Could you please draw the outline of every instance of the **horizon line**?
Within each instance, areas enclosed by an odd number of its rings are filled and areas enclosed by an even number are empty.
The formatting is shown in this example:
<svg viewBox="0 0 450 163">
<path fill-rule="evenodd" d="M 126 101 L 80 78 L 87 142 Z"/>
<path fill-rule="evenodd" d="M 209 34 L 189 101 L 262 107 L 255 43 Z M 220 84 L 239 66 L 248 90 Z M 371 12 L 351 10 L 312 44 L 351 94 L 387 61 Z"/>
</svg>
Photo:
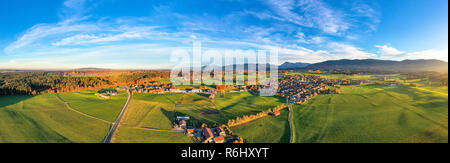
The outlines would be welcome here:
<svg viewBox="0 0 450 163">
<path fill-rule="evenodd" d="M 96 69 L 118 71 L 140 71 L 157 70 L 159 71 L 170 70 L 170 68 L 111 68 L 93 67 L 89 67 L 69 68 L 50 68 L 52 67 L 46 68 L 1 68 L 0 66 L 0 71 L 74 71 L 82 69 Z M 399 60 L 379 59 L 340 59 L 336 60 L 328 60 L 320 62 L 313 63 L 301 62 L 292 62 L 286 61 L 281 64 L 277 65 L 280 66 L 286 63 L 294 63 L 315 64 L 322 63 L 330 61 L 336 61 L 349 60 L 356 61 L 361 60 L 359 61 L 365 60 L 369 60 L 390 61 L 398 62 L 409 61 L 418 61 L 422 60 L 422 61 L 426 60 L 430 61 L 432 60 L 446 62 L 448 63 L 448 61 L 437 59 L 409 59 Z M 229 65 L 222 65 L 225 66 L 231 66 Z M 247 64 L 249 63 L 245 63 L 243 64 Z M 236 65 L 238 64 L 234 64 L 232 65 Z"/>
</svg>

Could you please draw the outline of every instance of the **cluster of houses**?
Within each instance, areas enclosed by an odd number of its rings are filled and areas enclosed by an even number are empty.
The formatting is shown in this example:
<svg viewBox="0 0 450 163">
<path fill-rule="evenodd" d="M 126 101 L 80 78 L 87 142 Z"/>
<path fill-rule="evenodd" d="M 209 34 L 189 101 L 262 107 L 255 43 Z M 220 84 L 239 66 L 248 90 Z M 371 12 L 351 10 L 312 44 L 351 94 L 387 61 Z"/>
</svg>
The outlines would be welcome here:
<svg viewBox="0 0 450 163">
<path fill-rule="evenodd" d="M 109 91 L 109 92 L 100 93 L 96 93 L 95 95 L 100 98 L 107 99 L 111 99 L 111 96 L 115 96 L 119 94 L 116 92 Z"/>
<path fill-rule="evenodd" d="M 277 96 L 284 97 L 288 99 L 290 103 L 296 103 L 298 104 L 303 103 L 315 96 L 326 93 L 332 93 L 330 89 L 327 88 L 330 86 L 334 86 L 341 81 L 330 79 L 325 79 L 315 75 L 292 75 L 288 76 L 284 76 L 280 82 L 278 91 Z"/>
<path fill-rule="evenodd" d="M 229 132 L 225 125 L 220 127 L 205 127 L 201 128 L 187 129 L 186 132 L 187 135 L 196 138 L 199 142 L 204 143 L 244 143 L 244 141 L 242 137 L 229 135 Z"/>
<path fill-rule="evenodd" d="M 389 87 L 396 87 L 404 85 L 403 84 L 398 82 L 392 81 L 390 82 L 386 82 L 386 84 L 385 85 Z"/>
<path fill-rule="evenodd" d="M 362 85 L 370 82 L 367 80 L 362 79 L 360 80 L 343 80 L 338 82 L 337 85 Z"/>
<path fill-rule="evenodd" d="M 176 121 L 174 127 L 176 129 L 182 130 L 186 130 L 187 128 L 187 121 L 191 119 L 190 118 L 189 116 L 178 116 L 176 119 Z"/>
<path fill-rule="evenodd" d="M 205 143 L 242 143 L 243 141 L 244 140 L 240 137 L 236 136 L 229 136 L 227 133 L 228 129 L 226 129 L 226 126 L 214 127 L 205 127 L 207 126 L 200 128 L 188 128 L 187 122 L 190 120 L 190 116 L 177 116 L 176 119 L 175 126 L 175 130 L 181 130 L 185 131 L 187 136 L 194 137 L 198 142 Z"/>
<path fill-rule="evenodd" d="M 131 87 L 130 91 L 133 93 L 151 93 L 155 94 L 164 93 L 168 90 L 169 90 L 174 87 L 173 86 L 172 84 L 168 84 L 150 83 L 152 84 L 140 85 L 135 85 Z"/>
<path fill-rule="evenodd" d="M 211 128 L 205 127 L 203 128 L 191 129 L 187 129 L 187 132 L 186 132 L 188 136 L 196 137 L 199 140 L 204 143 L 225 143 L 226 141 L 225 137 L 227 136 L 226 132 L 223 127 L 219 127 Z"/>
</svg>

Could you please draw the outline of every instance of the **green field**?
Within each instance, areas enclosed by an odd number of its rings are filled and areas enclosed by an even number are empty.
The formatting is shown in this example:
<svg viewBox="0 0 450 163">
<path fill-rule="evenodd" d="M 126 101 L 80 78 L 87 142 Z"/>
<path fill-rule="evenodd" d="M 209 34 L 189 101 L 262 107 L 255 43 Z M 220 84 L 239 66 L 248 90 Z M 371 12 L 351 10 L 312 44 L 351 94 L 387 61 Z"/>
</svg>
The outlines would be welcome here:
<svg viewBox="0 0 450 163">
<path fill-rule="evenodd" d="M 63 103 L 57 99 L 56 95 L 40 95 L 38 96 L 0 96 L 0 143 L 69 143 L 73 142 L 82 143 L 97 143 L 102 142 L 109 129 L 110 124 L 104 122 L 96 119 L 90 118 L 70 110 Z"/>
<path fill-rule="evenodd" d="M 118 132 L 113 141 L 119 143 L 123 142 L 132 143 L 185 143 L 192 142 L 191 138 L 187 137 L 183 132 L 175 131 L 170 131 L 173 127 L 172 123 L 174 122 L 175 118 L 174 110 L 176 101 L 180 100 L 185 95 L 179 94 L 167 94 L 163 95 L 143 94 L 135 94 L 132 101 L 129 106 L 120 126 Z"/>
<path fill-rule="evenodd" d="M 276 117 L 270 116 L 259 119 L 247 124 L 231 128 L 234 134 L 238 135 L 244 138 L 247 143 L 289 143 L 290 137 L 290 129 L 288 121 L 289 111 L 287 110 L 283 110 L 280 116 Z"/>
<path fill-rule="evenodd" d="M 141 128 L 135 128 L 133 127 L 121 126 L 115 138 L 114 143 L 192 143 L 193 141 L 190 137 L 186 136 L 183 132 L 173 131 L 163 131 Z"/>
<path fill-rule="evenodd" d="M 295 142 L 300 143 L 310 143 L 349 142 L 353 143 L 364 142 L 364 143 L 371 142 L 378 143 L 385 142 L 389 143 L 396 142 L 448 142 L 448 93 L 436 93 L 415 88 L 403 87 L 358 86 L 342 87 L 343 94 L 337 95 L 322 95 L 315 98 L 306 104 L 295 106 L 294 111 L 296 134 Z"/>
<path fill-rule="evenodd" d="M 175 120 L 174 115 L 175 101 L 182 97 L 182 94 L 153 95 L 149 94 L 135 94 L 123 119 L 122 124 L 126 126 L 133 127 L 145 128 L 162 129 L 171 129 L 173 128 L 172 124 Z"/>
<path fill-rule="evenodd" d="M 390 87 L 369 85 L 361 86 L 345 86 L 341 87 L 342 94 L 319 95 L 303 105 L 294 105 L 295 143 L 302 143 L 390 143 L 404 142 L 408 143 L 425 142 L 448 142 L 448 87 L 434 87 L 420 84 L 416 87 L 403 86 L 397 87 Z M 57 95 L 17 96 L 0 96 L 0 143 L 69 143 L 73 142 L 82 143 L 93 143 L 102 142 L 110 127 L 110 123 L 104 121 L 114 121 L 121 110 L 127 98 L 127 94 L 123 92 L 109 100 L 101 99 L 94 95 L 96 90 L 59 94 L 60 100 Z M 161 95 L 147 94 L 135 94 L 124 117 L 113 142 L 120 143 L 189 143 L 194 141 L 182 132 L 172 130 L 175 116 L 186 115 L 190 116 L 189 126 L 199 127 L 204 123 L 210 125 L 226 124 L 228 120 L 265 111 L 285 102 L 283 98 L 271 97 L 263 97 L 246 92 L 238 92 L 217 96 L 213 103 L 207 94 L 165 94 Z M 286 110 L 278 117 L 269 116 L 240 126 L 230 128 L 235 134 L 241 136 L 249 143 L 289 143 L 290 131 L 288 120 L 288 111 Z M 70 110 L 65 103 L 77 111 Z"/>
<path fill-rule="evenodd" d="M 72 92 L 59 94 L 62 100 L 66 102 L 74 109 L 89 115 L 111 122 L 114 122 L 121 111 L 126 102 L 128 98 L 128 94 L 124 91 L 119 91 L 119 95 L 110 97 L 112 99 L 101 99 L 94 94 L 99 90 L 85 90 L 87 91 Z"/>
<path fill-rule="evenodd" d="M 161 95 L 145 94 L 135 94 L 131 103 L 125 115 L 121 126 L 114 142 L 146 142 L 150 143 L 159 142 L 192 142 L 192 140 L 181 132 L 172 131 L 175 116 L 186 115 L 190 116 L 189 126 L 199 127 L 204 123 L 210 125 L 218 124 L 216 125 L 226 124 L 231 119 L 245 115 L 255 114 L 273 108 L 278 105 L 282 104 L 284 100 L 273 97 L 263 97 L 245 92 L 243 93 L 230 93 L 220 97 L 216 98 L 214 103 L 209 99 L 209 95 L 203 94 L 165 94 Z M 275 120 L 286 119 L 284 114 Z M 280 136 L 277 138 L 282 140 L 282 136 L 274 135 L 274 137 Z M 183 139 L 179 138 L 181 133 Z M 281 127 L 276 124 L 274 127 Z M 283 125 L 280 126 L 284 129 Z M 271 124 L 265 124 L 268 126 Z"/>
<path fill-rule="evenodd" d="M 194 124 L 197 128 L 203 123 L 210 125 L 221 124 L 226 124 L 229 120 L 246 115 L 250 115 L 260 113 L 258 112 L 266 111 L 275 107 L 282 104 L 286 101 L 282 98 L 274 97 L 263 97 L 258 95 L 254 95 L 248 92 L 240 92 L 236 93 L 228 93 L 221 97 L 216 97 L 213 104 L 207 96 L 197 95 L 185 95 L 177 104 L 176 110 L 178 115 L 186 115 L 191 116 L 194 120 Z"/>
</svg>

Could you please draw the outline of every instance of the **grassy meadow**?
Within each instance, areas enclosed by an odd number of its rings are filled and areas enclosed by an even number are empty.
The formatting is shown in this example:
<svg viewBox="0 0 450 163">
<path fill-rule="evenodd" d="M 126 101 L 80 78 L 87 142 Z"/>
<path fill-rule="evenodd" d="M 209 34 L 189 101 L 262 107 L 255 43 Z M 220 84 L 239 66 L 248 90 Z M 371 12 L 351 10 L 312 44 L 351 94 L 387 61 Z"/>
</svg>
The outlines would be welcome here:
<svg viewBox="0 0 450 163">
<path fill-rule="evenodd" d="M 188 137 L 182 132 L 178 131 L 172 131 L 173 126 L 172 124 L 175 120 L 175 116 L 174 111 L 176 102 L 182 98 L 183 94 L 167 94 L 163 95 L 145 94 L 135 94 L 123 118 L 117 134 L 113 140 L 113 142 L 120 143 L 124 142 L 131 143 L 188 143 L 193 141 Z"/>
<path fill-rule="evenodd" d="M 186 115 L 190 116 L 194 119 L 196 127 L 199 127 L 203 123 L 210 125 L 219 124 L 226 124 L 229 120 L 248 115 L 256 114 L 262 111 L 266 111 L 284 103 L 285 101 L 284 99 L 276 97 L 263 97 L 258 95 L 254 95 L 248 92 L 239 92 L 235 93 L 226 93 L 223 97 L 217 96 L 213 103 L 208 97 L 208 95 L 186 95 L 181 99 L 177 105 L 176 110 L 178 115 Z"/>
<path fill-rule="evenodd" d="M 379 143 L 383 142 L 390 143 L 407 142 L 405 143 L 442 142 L 448 142 L 448 94 L 425 91 L 416 88 L 408 87 L 355 86 L 349 86 L 347 87 L 342 87 L 343 94 L 337 95 L 322 95 L 315 98 L 306 104 L 295 106 L 294 111 L 296 134 L 295 142 L 300 143 L 342 143 L 346 142 L 351 143 Z"/>
<path fill-rule="evenodd" d="M 276 117 L 270 116 L 265 117 L 243 125 L 231 128 L 234 134 L 242 136 L 247 143 L 289 143 L 290 137 L 290 129 L 288 121 L 289 111 L 287 110 L 283 110 L 280 116 Z"/>
<path fill-rule="evenodd" d="M 149 129 L 132 127 L 125 126 L 121 126 L 118 132 L 113 140 L 114 143 L 193 143 L 193 140 L 189 137 L 184 134 L 184 132 L 174 131 L 166 131 Z"/>
<path fill-rule="evenodd" d="M 121 111 L 126 102 L 128 98 L 128 94 L 125 91 L 121 90 L 117 96 L 111 96 L 111 99 L 103 99 L 96 96 L 95 94 L 99 90 L 87 90 L 83 91 L 66 93 L 59 94 L 62 100 L 66 102 L 74 109 L 89 115 L 111 122 L 114 122 Z"/>
<path fill-rule="evenodd" d="M 192 142 L 193 141 L 182 132 L 171 131 L 176 116 L 182 116 L 186 115 L 190 116 L 189 126 L 200 127 L 204 123 L 210 125 L 219 124 L 226 124 L 231 119 L 245 115 L 255 114 L 282 104 L 284 100 L 273 97 L 262 97 L 257 95 L 253 95 L 247 92 L 241 93 L 231 93 L 227 94 L 222 97 L 217 97 L 213 103 L 209 98 L 209 95 L 203 94 L 165 94 L 161 95 L 147 94 L 135 94 L 125 115 L 118 133 L 115 138 L 114 142 L 133 142 L 156 143 L 161 143 L 174 141 L 185 142 Z M 275 125 L 276 127 L 285 129 L 283 125 Z M 282 135 L 273 135 L 279 139 L 282 139 Z M 285 119 L 283 115 L 275 120 Z M 183 139 L 179 138 L 180 134 L 183 135 Z M 264 125 L 270 126 L 270 122 Z"/>
<path fill-rule="evenodd" d="M 301 105 L 294 105 L 295 143 L 423 143 L 448 142 L 448 87 L 429 86 L 427 81 L 422 80 L 406 81 L 399 75 L 389 75 L 387 80 L 395 80 L 401 82 L 407 82 L 404 86 L 392 87 L 367 84 L 362 86 L 339 86 L 343 94 L 320 95 Z M 87 90 L 55 95 L 21 96 L 0 96 L 0 143 L 97 143 L 102 142 L 111 125 L 106 121 L 113 122 L 126 102 L 128 94 L 121 89 L 118 96 L 114 96 L 109 100 L 99 98 L 94 94 L 99 90 Z M 219 94 L 214 101 L 210 100 L 208 94 L 135 94 L 113 140 L 116 143 L 190 143 L 194 141 L 182 132 L 172 130 L 176 116 L 191 116 L 188 126 L 199 127 L 204 123 L 210 126 L 215 125 L 225 124 L 232 119 L 265 111 L 286 102 L 284 98 L 272 97 L 263 97 L 246 92 Z M 288 120 L 288 110 L 284 110 L 280 116 L 276 117 L 268 116 L 243 125 L 230 128 L 235 134 L 241 136 L 249 143 L 288 143 L 290 138 L 290 130 Z M 326 78 L 344 79 L 368 79 L 374 81 L 379 80 L 385 76 L 370 75 L 352 76 L 324 74 Z M 64 102 L 69 106 L 76 111 L 68 109 Z M 408 85 L 415 82 L 416 86 Z"/>
<path fill-rule="evenodd" d="M 62 102 L 57 99 L 56 95 L 41 95 L 37 96 L 0 96 L 0 143 L 85 143 L 101 143 L 109 129 L 110 125 L 102 121 L 84 116 L 68 109 L 66 107 Z"/>
</svg>

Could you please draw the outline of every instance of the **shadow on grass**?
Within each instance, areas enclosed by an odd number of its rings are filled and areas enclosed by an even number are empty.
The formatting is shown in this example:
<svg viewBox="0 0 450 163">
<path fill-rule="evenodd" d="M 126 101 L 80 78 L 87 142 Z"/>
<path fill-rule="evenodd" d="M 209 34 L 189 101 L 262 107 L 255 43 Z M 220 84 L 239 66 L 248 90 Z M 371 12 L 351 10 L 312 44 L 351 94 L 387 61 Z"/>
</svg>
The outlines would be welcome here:
<svg viewBox="0 0 450 163">
<path fill-rule="evenodd" d="M 0 96 L 0 108 L 16 104 L 26 100 L 35 97 L 33 96 Z"/>
<path fill-rule="evenodd" d="M 167 111 L 166 109 L 162 108 L 160 109 L 163 114 L 171 121 L 174 122 L 176 118 L 176 114 L 175 111 Z"/>
<path fill-rule="evenodd" d="M 284 132 L 279 142 L 282 143 L 290 143 L 290 127 L 289 122 L 286 122 L 286 123 L 285 127 Z"/>
</svg>

